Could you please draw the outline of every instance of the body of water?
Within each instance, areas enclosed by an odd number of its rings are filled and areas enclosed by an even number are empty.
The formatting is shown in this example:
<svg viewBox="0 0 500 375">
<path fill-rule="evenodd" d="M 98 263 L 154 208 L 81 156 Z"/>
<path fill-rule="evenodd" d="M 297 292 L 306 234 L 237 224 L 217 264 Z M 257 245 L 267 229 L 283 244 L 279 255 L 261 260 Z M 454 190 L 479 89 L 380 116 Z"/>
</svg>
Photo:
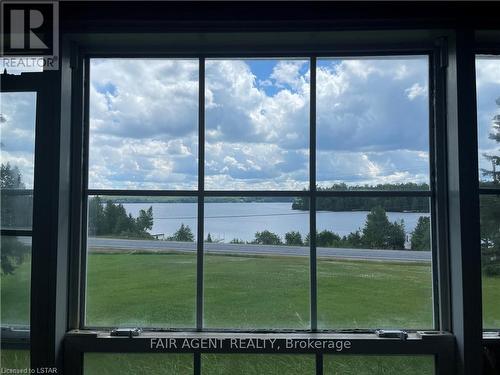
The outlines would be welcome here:
<svg viewBox="0 0 500 375">
<path fill-rule="evenodd" d="M 284 238 L 285 233 L 293 230 L 301 233 L 303 237 L 309 233 L 309 211 L 291 210 L 291 202 L 261 202 L 257 203 L 205 203 L 205 239 L 209 232 L 213 240 L 228 242 L 235 238 L 247 241 L 252 241 L 257 231 L 269 230 Z M 189 225 L 195 235 L 197 230 L 196 218 L 197 214 L 197 203 L 125 203 L 123 207 L 136 218 L 139 210 L 153 206 L 154 225 L 151 234 L 157 234 L 172 235 L 182 223 Z M 325 229 L 333 231 L 343 236 L 363 227 L 368 211 L 344 212 L 318 211 L 317 216 L 317 226 L 318 232 Z M 408 235 L 413 231 L 420 216 L 430 216 L 425 213 L 413 213 L 387 212 L 390 221 L 403 220 Z"/>
</svg>

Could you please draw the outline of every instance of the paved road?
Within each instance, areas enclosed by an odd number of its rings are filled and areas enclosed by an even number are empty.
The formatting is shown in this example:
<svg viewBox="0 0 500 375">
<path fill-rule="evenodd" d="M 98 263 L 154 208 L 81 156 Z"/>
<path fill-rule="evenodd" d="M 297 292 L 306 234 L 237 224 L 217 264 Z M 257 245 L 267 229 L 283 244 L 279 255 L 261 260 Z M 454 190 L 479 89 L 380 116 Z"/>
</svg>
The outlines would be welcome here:
<svg viewBox="0 0 500 375">
<path fill-rule="evenodd" d="M 187 252 L 192 252 L 196 251 L 196 243 L 153 240 L 138 240 L 118 239 L 96 238 L 89 238 L 89 245 L 92 250 L 105 251 L 139 251 L 162 252 L 174 251 Z M 391 250 L 356 249 L 342 248 L 323 248 L 321 247 L 316 250 L 319 257 L 327 257 L 349 259 L 398 261 L 416 262 L 431 261 L 431 253 L 427 251 Z M 205 243 L 205 250 L 207 253 L 230 254 L 248 254 L 279 255 L 309 256 L 309 247 L 260 245 L 242 244 L 214 243 Z"/>
</svg>

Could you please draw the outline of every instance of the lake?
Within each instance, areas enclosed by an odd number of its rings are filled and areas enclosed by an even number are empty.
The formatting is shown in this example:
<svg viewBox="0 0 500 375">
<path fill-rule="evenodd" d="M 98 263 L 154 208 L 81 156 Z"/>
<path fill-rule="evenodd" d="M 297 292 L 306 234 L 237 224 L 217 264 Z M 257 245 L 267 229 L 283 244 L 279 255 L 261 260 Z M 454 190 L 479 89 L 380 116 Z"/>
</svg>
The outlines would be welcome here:
<svg viewBox="0 0 500 375">
<path fill-rule="evenodd" d="M 247 241 L 254 239 L 254 234 L 258 231 L 269 230 L 278 234 L 283 238 L 285 233 L 293 230 L 298 231 L 304 236 L 309 233 L 309 211 L 291 210 L 292 202 L 264 202 L 242 203 L 205 203 L 205 239 L 209 232 L 213 240 L 228 242 L 235 238 Z M 140 209 L 153 208 L 154 224 L 151 233 L 156 234 L 172 235 L 182 223 L 189 225 L 196 236 L 196 228 L 197 204 L 193 203 L 126 203 L 123 207 L 136 218 Z M 318 211 L 317 216 L 317 227 L 318 231 L 326 229 L 331 230 L 342 236 L 363 227 L 368 211 L 344 212 Z M 404 220 L 407 235 L 413 230 L 420 216 L 430 216 L 425 213 L 387 212 L 390 221 Z"/>
</svg>

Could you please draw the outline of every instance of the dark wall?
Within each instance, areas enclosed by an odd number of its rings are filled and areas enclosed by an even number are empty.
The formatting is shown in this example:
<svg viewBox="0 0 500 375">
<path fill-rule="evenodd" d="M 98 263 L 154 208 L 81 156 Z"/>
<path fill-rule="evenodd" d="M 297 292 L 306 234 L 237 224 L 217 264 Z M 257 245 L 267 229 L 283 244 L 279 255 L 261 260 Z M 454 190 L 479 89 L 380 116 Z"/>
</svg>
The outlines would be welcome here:
<svg viewBox="0 0 500 375">
<path fill-rule="evenodd" d="M 296 1 L 286 2 L 163 2 L 105 2 L 88 1 L 84 2 L 63 2 L 60 6 L 62 29 L 71 32 L 108 32 L 139 31 L 144 32 L 163 31 L 262 31 L 277 30 L 281 31 L 385 28 L 444 28 L 462 26 L 485 28 L 498 28 L 498 14 L 500 14 L 500 3 L 496 2 L 303 2 Z"/>
</svg>

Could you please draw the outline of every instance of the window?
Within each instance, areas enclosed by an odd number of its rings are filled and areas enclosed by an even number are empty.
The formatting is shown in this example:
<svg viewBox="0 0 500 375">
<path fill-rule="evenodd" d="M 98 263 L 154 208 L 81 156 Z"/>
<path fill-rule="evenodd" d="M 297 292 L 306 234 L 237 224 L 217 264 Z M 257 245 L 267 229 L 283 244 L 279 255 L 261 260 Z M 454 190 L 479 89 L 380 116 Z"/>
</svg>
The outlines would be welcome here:
<svg viewBox="0 0 500 375">
<path fill-rule="evenodd" d="M 187 328 L 239 330 L 285 330 L 381 328 L 434 329 L 431 226 L 433 201 L 430 180 L 428 57 L 422 56 L 370 58 L 224 59 L 177 60 L 169 59 L 90 59 L 88 212 L 85 325 L 89 327 L 140 326 L 148 328 Z"/>
<path fill-rule="evenodd" d="M 316 241 L 318 262 L 318 323 L 320 328 L 386 328 L 401 327 L 417 329 L 426 329 L 433 328 L 431 230 L 430 226 L 429 201 L 426 197 L 402 197 L 386 196 L 377 198 L 349 197 L 341 198 L 337 197 L 319 198 L 317 202 L 317 237 Z"/>
<path fill-rule="evenodd" d="M 402 57 L 329 59 L 325 57 L 317 60 L 317 179 L 318 187 L 327 188 L 333 186 L 340 190 L 353 185 L 402 184 L 391 188 L 422 188 L 429 189 L 429 134 L 428 58 L 424 56 L 406 56 Z"/>
<path fill-rule="evenodd" d="M 500 58 L 496 56 L 477 56 L 476 61 L 476 69 L 478 132 L 478 139 L 480 187 L 481 240 L 482 266 L 483 327 L 487 330 L 500 328 L 500 310 L 497 303 L 500 293 L 500 181 Z"/>
<path fill-rule="evenodd" d="M 91 59 L 90 74 L 90 142 L 88 186 L 92 189 L 146 189 L 150 190 L 195 189 L 197 185 L 198 129 L 197 111 L 198 107 L 198 60 L 148 59 Z"/>
<path fill-rule="evenodd" d="M 258 200 L 250 197 L 235 199 L 221 196 L 220 203 L 207 201 L 205 205 L 205 229 L 210 237 L 209 242 L 205 240 L 204 273 L 204 327 L 209 328 L 244 329 L 310 329 L 310 309 L 309 250 L 308 243 L 309 219 L 305 213 L 292 209 L 293 198 L 262 197 Z"/>
<path fill-rule="evenodd" d="M 30 320 L 31 249 L 31 237 L 33 205 L 34 151 L 36 108 L 36 92 L 1 92 L 0 97 L 1 157 L 0 183 L 1 191 L 1 215 L 0 219 L 2 232 L 1 241 L 1 307 L 2 327 L 13 330 L 29 330 Z"/>
<path fill-rule="evenodd" d="M 301 190 L 309 187 L 309 115 L 310 65 L 307 59 L 256 59 L 238 60 L 206 60 L 206 87 L 205 93 L 206 141 L 205 186 L 207 190 Z"/>
</svg>

